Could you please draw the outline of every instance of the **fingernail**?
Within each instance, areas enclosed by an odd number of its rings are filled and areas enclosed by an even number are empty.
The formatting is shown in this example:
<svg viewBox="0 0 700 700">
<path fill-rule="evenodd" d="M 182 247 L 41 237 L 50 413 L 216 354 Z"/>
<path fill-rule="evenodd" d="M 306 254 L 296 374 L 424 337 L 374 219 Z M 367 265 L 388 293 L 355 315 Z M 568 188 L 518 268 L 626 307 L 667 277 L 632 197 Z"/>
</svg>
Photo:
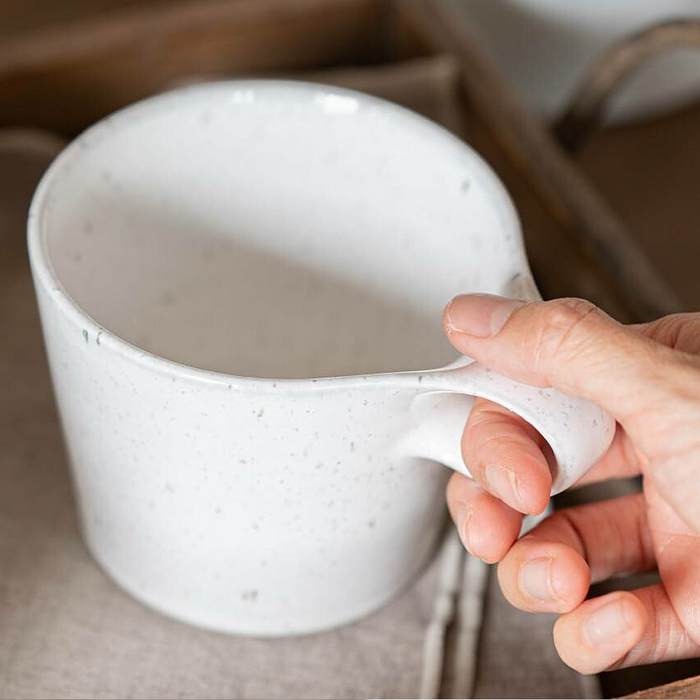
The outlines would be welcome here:
<svg viewBox="0 0 700 700">
<path fill-rule="evenodd" d="M 518 510 L 522 510 L 517 478 L 513 471 L 496 464 L 490 464 L 485 467 L 484 474 L 487 488 L 495 495 L 509 505 Z"/>
<path fill-rule="evenodd" d="M 630 628 L 624 614 L 624 602 L 618 599 L 608 603 L 592 612 L 585 620 L 583 626 L 584 634 L 589 644 L 595 646 L 603 644 L 610 641 L 626 632 Z"/>
<path fill-rule="evenodd" d="M 488 337 L 497 333 L 503 326 L 514 311 L 525 303 L 521 301 L 488 294 L 471 294 L 456 296 L 449 305 L 446 311 L 446 318 L 447 324 L 452 330 L 474 336 L 481 337 Z"/>
<path fill-rule="evenodd" d="M 473 513 L 472 508 L 465 506 L 458 510 L 455 518 L 458 534 L 465 548 L 471 552 L 471 546 L 469 538 L 468 525 Z"/>
<path fill-rule="evenodd" d="M 519 586 L 522 592 L 531 598 L 543 601 L 553 601 L 558 600 L 557 596 L 553 592 L 551 580 L 551 569 L 554 559 L 546 557 L 532 559 L 523 564 L 520 570 L 519 581 Z"/>
</svg>

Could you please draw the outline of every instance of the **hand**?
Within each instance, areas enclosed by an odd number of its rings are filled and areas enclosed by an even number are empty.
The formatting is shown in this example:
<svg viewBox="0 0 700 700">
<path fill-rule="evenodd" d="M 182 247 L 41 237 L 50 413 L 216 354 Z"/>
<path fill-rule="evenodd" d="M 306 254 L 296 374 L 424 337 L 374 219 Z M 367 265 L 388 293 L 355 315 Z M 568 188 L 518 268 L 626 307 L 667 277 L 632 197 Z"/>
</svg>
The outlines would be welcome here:
<svg viewBox="0 0 700 700">
<path fill-rule="evenodd" d="M 485 295 L 466 295 L 455 298 L 445 310 L 444 328 L 454 348 L 512 379 L 592 400 L 616 418 L 618 427 L 611 449 L 580 483 L 643 474 L 643 493 L 557 511 L 517 542 L 523 513 L 541 513 L 548 503 L 551 481 L 546 455 L 548 448 L 534 428 L 502 407 L 482 400 L 476 401 L 462 436 L 462 453 L 474 480 L 455 473 L 447 488 L 449 510 L 468 551 L 490 563 L 498 562 L 498 580 L 505 596 L 515 606 L 526 611 L 561 613 L 554 627 L 554 641 L 561 659 L 582 673 L 668 660 L 700 656 L 700 314 L 678 314 L 647 324 L 623 327 L 591 304 L 577 299 L 527 303 Z M 585 601 L 590 584 L 618 575 L 649 570 L 657 566 L 663 583 L 630 592 L 615 592 Z"/>
</svg>

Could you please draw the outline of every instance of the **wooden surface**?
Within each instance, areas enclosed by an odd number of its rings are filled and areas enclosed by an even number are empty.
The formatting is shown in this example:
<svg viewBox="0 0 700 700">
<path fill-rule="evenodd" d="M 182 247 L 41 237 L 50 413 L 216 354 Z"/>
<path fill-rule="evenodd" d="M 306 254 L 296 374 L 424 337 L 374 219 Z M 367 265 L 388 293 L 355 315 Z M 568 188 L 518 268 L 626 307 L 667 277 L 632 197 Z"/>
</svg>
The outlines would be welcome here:
<svg viewBox="0 0 700 700">
<path fill-rule="evenodd" d="M 202 0 L 198 2 L 170 2 L 167 7 L 149 5 L 110 16 L 91 18 L 13 38 L 0 43 L 0 126 L 32 126 L 45 128 L 69 135 L 122 106 L 163 89 L 186 76 L 221 77 L 234 74 L 325 66 L 345 62 L 364 62 L 378 56 L 383 15 L 381 4 L 375 0 L 246 0 Z"/>
<path fill-rule="evenodd" d="M 660 699 L 669 699 L 688 700 L 700 698 L 700 676 L 682 680 L 635 693 L 625 696 L 637 700 L 657 698 Z"/>
<path fill-rule="evenodd" d="M 608 200 L 638 245 L 655 264 L 660 273 L 670 282 L 688 310 L 700 310 L 700 236 L 697 229 L 700 219 L 700 199 L 697 192 L 700 179 L 700 103 L 682 111 L 660 118 L 624 128 L 607 129 L 593 134 L 577 156 L 577 162 L 593 184 L 607 196 Z"/>
<path fill-rule="evenodd" d="M 172 0 L 7 0 L 0 0 L 0 42 L 14 37 L 48 27 L 55 27 L 91 17 L 106 16 L 137 7 L 172 4 Z"/>
</svg>

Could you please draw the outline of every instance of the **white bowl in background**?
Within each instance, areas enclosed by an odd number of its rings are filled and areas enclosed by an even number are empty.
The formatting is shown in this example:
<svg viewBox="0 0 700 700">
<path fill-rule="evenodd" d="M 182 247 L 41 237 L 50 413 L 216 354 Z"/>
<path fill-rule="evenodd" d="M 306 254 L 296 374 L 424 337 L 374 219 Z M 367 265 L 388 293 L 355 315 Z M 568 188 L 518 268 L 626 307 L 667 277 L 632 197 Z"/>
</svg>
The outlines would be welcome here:
<svg viewBox="0 0 700 700">
<path fill-rule="evenodd" d="M 549 119 L 556 118 L 566 106 L 587 72 L 605 51 L 619 40 L 657 22 L 683 18 L 700 18 L 700 0 L 618 0 L 611 2 L 599 0 L 470 0 L 460 5 L 483 43 L 488 56 L 529 103 Z M 664 54 L 653 59 L 619 89 L 611 104 L 609 120 L 616 123 L 627 122 L 663 114 L 688 104 L 700 96 L 700 50 L 685 49 Z"/>
</svg>

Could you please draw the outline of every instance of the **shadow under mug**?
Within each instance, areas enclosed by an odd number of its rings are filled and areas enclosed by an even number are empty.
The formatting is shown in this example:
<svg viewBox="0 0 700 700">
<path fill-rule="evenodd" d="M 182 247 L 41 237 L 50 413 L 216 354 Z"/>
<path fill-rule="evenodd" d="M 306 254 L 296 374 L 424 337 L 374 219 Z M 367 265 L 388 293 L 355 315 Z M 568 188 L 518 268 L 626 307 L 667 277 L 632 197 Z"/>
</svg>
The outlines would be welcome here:
<svg viewBox="0 0 700 700">
<path fill-rule="evenodd" d="M 87 546 L 106 572 L 135 597 L 170 616 L 214 630 L 259 635 L 303 633 L 339 625 L 379 607 L 407 584 L 431 557 L 444 520 L 445 465 L 467 474 L 459 451 L 460 435 L 475 395 L 493 399 L 525 417 L 545 436 L 555 453 L 554 492 L 572 484 L 605 452 L 613 435 L 612 419 L 587 402 L 513 382 L 454 354 L 440 331 L 441 308 L 456 292 L 475 291 L 536 298 L 513 205 L 494 173 L 469 147 L 433 123 L 400 107 L 352 91 L 285 81 L 240 81 L 204 85 L 154 97 L 103 120 L 68 146 L 47 171 L 35 195 L 29 217 L 29 250 L 46 344 Z"/>
</svg>

